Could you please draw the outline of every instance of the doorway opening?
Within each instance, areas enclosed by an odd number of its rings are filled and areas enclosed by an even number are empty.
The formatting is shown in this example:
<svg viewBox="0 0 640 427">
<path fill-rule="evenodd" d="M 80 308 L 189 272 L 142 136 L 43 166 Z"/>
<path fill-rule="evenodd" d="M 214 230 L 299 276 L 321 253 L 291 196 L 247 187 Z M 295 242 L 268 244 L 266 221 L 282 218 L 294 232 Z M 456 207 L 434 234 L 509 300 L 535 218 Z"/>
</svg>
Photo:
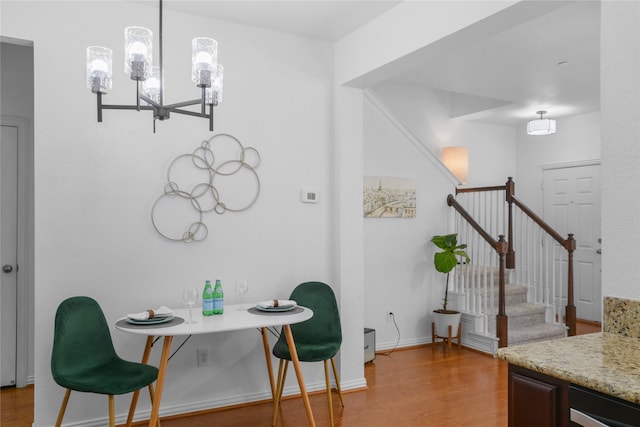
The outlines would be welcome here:
<svg viewBox="0 0 640 427">
<path fill-rule="evenodd" d="M 34 68 L 33 42 L 3 37 L 1 41 L 0 99 L 2 114 L 0 121 L 2 133 L 0 159 L 2 166 L 0 182 L 0 222 L 2 226 L 2 236 L 0 248 L 0 299 L 1 310 L 0 319 L 1 385 L 22 387 L 34 382 L 34 174 L 34 149 L 33 134 L 34 102 L 33 72 Z"/>
</svg>

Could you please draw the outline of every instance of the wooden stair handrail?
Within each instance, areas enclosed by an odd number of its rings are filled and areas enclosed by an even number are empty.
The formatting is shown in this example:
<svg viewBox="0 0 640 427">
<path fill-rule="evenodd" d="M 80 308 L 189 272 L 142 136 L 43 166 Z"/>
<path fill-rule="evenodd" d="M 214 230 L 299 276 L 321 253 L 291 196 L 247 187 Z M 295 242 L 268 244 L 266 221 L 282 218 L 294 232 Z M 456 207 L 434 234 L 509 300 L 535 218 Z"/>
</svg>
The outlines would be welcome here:
<svg viewBox="0 0 640 427">
<path fill-rule="evenodd" d="M 499 340 L 498 346 L 501 348 L 508 346 L 508 317 L 506 314 L 506 305 L 505 288 L 506 284 L 505 265 L 505 258 L 508 251 L 508 243 L 504 240 L 504 235 L 500 235 L 497 241 L 478 224 L 471 216 L 457 201 L 453 195 L 449 194 L 447 198 L 447 204 L 455 209 L 482 237 L 497 253 L 499 257 L 499 280 L 498 303 L 498 313 L 496 316 L 496 335 Z"/>
<path fill-rule="evenodd" d="M 449 194 L 447 198 L 447 204 L 455 209 L 484 239 L 486 241 L 495 249 L 497 250 L 497 241 L 483 229 L 463 207 L 459 203 L 452 194 Z"/>
<path fill-rule="evenodd" d="M 488 187 L 484 187 L 462 188 L 456 188 L 456 194 L 476 192 L 495 191 L 505 190 L 507 186 L 486 186 Z"/>
<path fill-rule="evenodd" d="M 564 249 L 570 250 L 571 246 L 570 239 L 565 239 L 555 230 L 519 200 L 516 196 L 512 196 L 511 199 L 513 203 L 548 234 L 561 245 Z M 575 243 L 572 248 L 575 249 Z M 573 234 L 569 234 L 569 236 L 573 236 Z"/>
</svg>

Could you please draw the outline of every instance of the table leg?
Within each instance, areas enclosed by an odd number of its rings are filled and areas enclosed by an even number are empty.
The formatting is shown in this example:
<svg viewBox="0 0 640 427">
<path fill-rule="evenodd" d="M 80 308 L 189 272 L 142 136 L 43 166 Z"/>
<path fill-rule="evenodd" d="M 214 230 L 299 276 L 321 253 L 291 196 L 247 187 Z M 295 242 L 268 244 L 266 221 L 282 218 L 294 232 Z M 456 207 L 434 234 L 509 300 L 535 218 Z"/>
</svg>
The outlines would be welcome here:
<svg viewBox="0 0 640 427">
<path fill-rule="evenodd" d="M 139 396 L 140 390 L 133 391 L 132 399 L 126 424 L 127 427 L 131 427 L 135 412 Z M 142 358 L 141 363 L 148 364 L 149 359 L 154 337 L 148 335 Z M 151 384 L 149 387 L 151 399 L 153 405 L 153 389 Z"/>
<path fill-rule="evenodd" d="M 263 345 L 266 361 L 270 384 L 272 394 L 272 398 L 276 399 L 275 398 L 275 389 L 273 369 L 272 365 L 272 361 L 270 353 L 270 348 L 268 338 L 268 333 L 267 328 L 263 327 L 261 330 Z"/>
<path fill-rule="evenodd" d="M 315 427 L 315 423 L 311 407 L 305 385 L 304 380 L 293 337 L 291 330 L 290 325 L 283 325 L 283 330 L 284 330 L 295 371 L 305 408 L 310 427 Z M 153 427 L 153 425 L 149 426 Z"/>
<path fill-rule="evenodd" d="M 165 378 L 166 370 L 168 362 L 172 340 L 173 336 L 165 336 L 164 339 L 162 353 L 159 366 L 158 378 L 156 382 L 156 390 L 151 411 L 151 415 L 148 426 L 153 427 L 155 426 L 158 420 L 159 408 L 161 400 Z"/>
</svg>

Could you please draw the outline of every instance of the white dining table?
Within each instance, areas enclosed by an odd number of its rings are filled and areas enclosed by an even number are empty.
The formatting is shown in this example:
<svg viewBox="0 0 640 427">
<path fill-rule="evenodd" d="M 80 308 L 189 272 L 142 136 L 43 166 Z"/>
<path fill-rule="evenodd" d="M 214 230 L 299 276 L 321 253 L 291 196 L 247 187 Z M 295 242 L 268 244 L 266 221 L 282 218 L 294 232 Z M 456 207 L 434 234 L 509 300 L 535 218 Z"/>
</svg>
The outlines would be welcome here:
<svg viewBox="0 0 640 427">
<path fill-rule="evenodd" d="M 298 307 L 292 311 L 274 312 L 265 312 L 257 310 L 251 306 L 227 305 L 224 309 L 224 315 L 203 316 L 198 307 L 192 310 L 194 323 L 187 323 L 189 316 L 187 309 L 179 309 L 173 310 L 174 318 L 171 322 L 147 325 L 130 324 L 126 317 L 119 319 L 115 325 L 118 330 L 129 333 L 147 337 L 142 359 L 142 363 L 148 364 L 152 346 L 156 338 L 163 337 L 162 351 L 158 369 L 158 376 L 155 387 L 149 385 L 152 401 L 152 408 L 148 426 L 153 427 L 158 423 L 159 410 L 167 368 L 170 356 L 173 337 L 237 331 L 256 328 L 261 332 L 265 357 L 272 395 L 275 396 L 275 384 L 267 328 L 281 326 L 287 341 L 309 424 L 315 426 L 314 419 L 304 381 L 290 325 L 308 320 L 313 316 L 313 311 L 305 307 Z M 138 389 L 133 395 L 126 425 L 131 427 L 140 391 Z"/>
</svg>

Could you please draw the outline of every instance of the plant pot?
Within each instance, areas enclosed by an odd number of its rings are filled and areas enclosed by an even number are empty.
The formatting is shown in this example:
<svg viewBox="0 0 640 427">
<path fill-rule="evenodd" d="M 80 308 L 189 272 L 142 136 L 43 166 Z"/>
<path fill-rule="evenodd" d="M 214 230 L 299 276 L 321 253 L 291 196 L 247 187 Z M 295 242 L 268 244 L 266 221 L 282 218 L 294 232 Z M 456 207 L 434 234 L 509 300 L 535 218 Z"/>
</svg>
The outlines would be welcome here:
<svg viewBox="0 0 640 427">
<path fill-rule="evenodd" d="M 448 327 L 451 326 L 451 335 L 454 337 L 458 335 L 458 330 L 460 323 L 461 313 L 457 311 L 449 310 L 434 310 L 432 317 L 435 327 L 435 332 L 437 336 L 442 337 L 448 337 Z"/>
</svg>

